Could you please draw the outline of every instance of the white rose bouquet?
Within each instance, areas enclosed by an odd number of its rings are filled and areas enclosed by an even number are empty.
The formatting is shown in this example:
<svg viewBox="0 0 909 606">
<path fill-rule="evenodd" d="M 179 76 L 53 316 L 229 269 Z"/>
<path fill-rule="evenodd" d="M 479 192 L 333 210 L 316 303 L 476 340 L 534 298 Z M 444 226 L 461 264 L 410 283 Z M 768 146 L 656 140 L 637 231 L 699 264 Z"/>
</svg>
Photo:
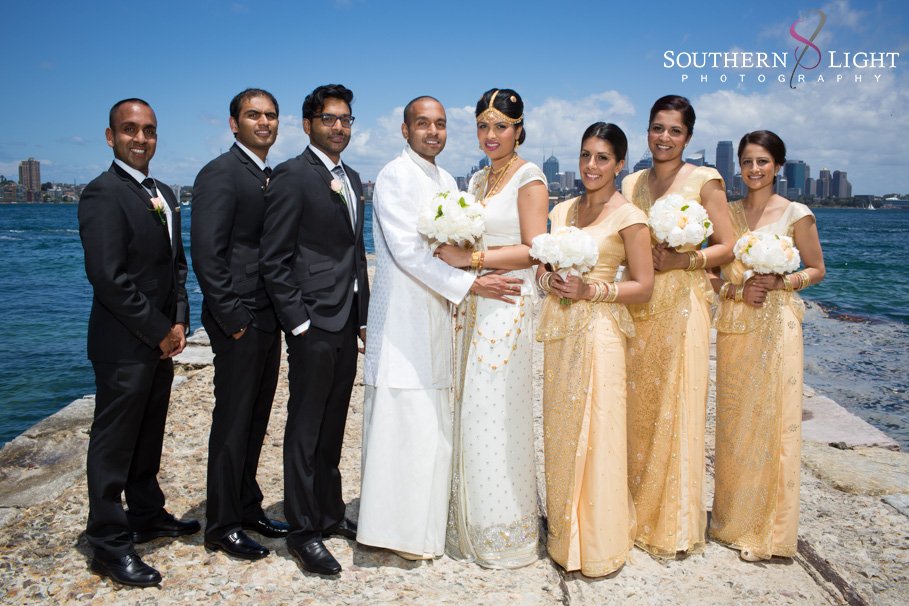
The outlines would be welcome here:
<svg viewBox="0 0 909 606">
<path fill-rule="evenodd" d="M 687 199 L 679 194 L 670 194 L 655 201 L 650 210 L 648 224 L 657 240 L 674 248 L 688 245 L 693 246 L 698 246 L 706 240 L 713 232 L 713 226 L 703 206 L 694 200 Z"/>
<path fill-rule="evenodd" d="M 418 231 L 432 241 L 440 243 L 449 243 L 459 246 L 473 246 L 485 231 L 486 212 L 484 207 L 478 203 L 473 195 L 463 192 L 444 191 L 437 194 L 426 206 L 418 217 Z"/>
<path fill-rule="evenodd" d="M 750 231 L 741 236 L 734 246 L 733 250 L 735 257 L 749 268 L 745 276 L 746 281 L 754 274 L 785 274 L 797 270 L 801 263 L 799 251 L 795 246 L 791 237 L 762 232 Z"/>
<path fill-rule="evenodd" d="M 530 256 L 544 263 L 549 263 L 563 280 L 570 275 L 580 276 L 590 271 L 595 265 L 598 259 L 599 253 L 596 242 L 590 235 L 576 227 L 569 226 L 557 228 L 553 233 L 540 234 L 533 239 L 530 251 Z M 560 299 L 560 304 L 572 304 L 569 299 Z"/>
</svg>

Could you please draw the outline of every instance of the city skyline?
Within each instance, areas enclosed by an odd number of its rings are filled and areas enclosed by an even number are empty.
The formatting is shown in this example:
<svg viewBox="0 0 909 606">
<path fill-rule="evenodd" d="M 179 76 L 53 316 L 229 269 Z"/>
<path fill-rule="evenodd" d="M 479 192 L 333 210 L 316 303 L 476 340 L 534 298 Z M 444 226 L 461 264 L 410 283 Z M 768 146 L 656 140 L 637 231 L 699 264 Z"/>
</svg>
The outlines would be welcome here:
<svg viewBox="0 0 909 606">
<path fill-rule="evenodd" d="M 317 84 L 339 81 L 354 89 L 357 121 L 344 159 L 368 181 L 401 150 L 400 111 L 408 100 L 423 93 L 437 96 L 449 110 L 449 143 L 438 162 L 453 174 L 465 174 L 478 161 L 472 107 L 483 91 L 494 86 L 511 86 L 523 95 L 528 138 L 521 154 L 536 163 L 553 153 L 565 159 L 577 153 L 581 132 L 595 120 L 613 121 L 627 132 L 631 164 L 645 153 L 647 112 L 654 99 L 670 92 L 690 97 L 698 115 L 690 150 L 709 149 L 719 140 L 737 141 L 747 131 L 767 127 L 785 139 L 791 157 L 848 171 L 855 194 L 909 193 L 909 171 L 904 171 L 909 110 L 909 7 L 894 0 L 883 0 L 870 7 L 843 0 L 801 5 L 775 0 L 756 5 L 662 5 L 644 14 L 636 7 L 587 2 L 555 7 L 550 3 L 529 1 L 507 22 L 493 20 L 487 3 L 468 0 L 457 5 L 393 1 L 337 0 L 323 4 L 198 0 L 187 4 L 163 0 L 147 10 L 108 0 L 87 5 L 50 0 L 8 6 L 3 14 L 14 23 L 42 23 L 37 38 L 32 28 L 10 28 L 0 40 L 8 93 L 0 99 L 3 122 L 0 141 L 0 174 L 15 179 L 19 161 L 32 156 L 40 162 L 45 181 L 85 183 L 109 166 L 111 154 L 104 142 L 107 112 L 113 101 L 133 95 L 148 99 L 158 114 L 160 139 L 151 171 L 169 183 L 191 184 L 198 169 L 233 142 L 227 124 L 227 105 L 234 93 L 248 86 L 262 86 L 276 95 L 282 110 L 279 136 L 270 158 L 272 165 L 300 153 L 308 141 L 299 122 L 302 99 Z M 827 20 L 803 66 L 794 64 L 798 41 L 789 34 L 792 24 L 807 39 L 816 21 L 816 8 L 824 11 Z M 130 40 L 126 33 L 140 17 L 147 28 L 161 33 L 160 41 Z M 688 57 L 694 66 L 706 56 L 734 68 L 684 67 Z M 598 36 L 577 35 L 575 24 L 601 24 Z M 786 66 L 758 67 L 761 53 L 786 60 Z"/>
</svg>

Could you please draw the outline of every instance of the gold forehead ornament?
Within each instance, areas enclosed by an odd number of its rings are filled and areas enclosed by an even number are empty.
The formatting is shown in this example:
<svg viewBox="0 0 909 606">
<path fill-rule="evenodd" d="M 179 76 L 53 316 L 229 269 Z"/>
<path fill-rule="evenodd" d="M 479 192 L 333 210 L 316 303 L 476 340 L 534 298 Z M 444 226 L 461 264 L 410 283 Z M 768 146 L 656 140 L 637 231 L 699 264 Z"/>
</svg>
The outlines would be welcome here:
<svg viewBox="0 0 909 606">
<path fill-rule="evenodd" d="M 506 115 L 498 109 L 494 107 L 494 100 L 500 91 L 496 90 L 491 97 L 487 109 L 482 112 L 477 118 L 477 122 L 492 122 L 490 123 L 505 122 L 514 125 L 519 124 L 523 122 L 523 114 L 517 118 L 512 118 Z M 513 94 L 509 99 L 513 102 L 518 101 Z"/>
</svg>

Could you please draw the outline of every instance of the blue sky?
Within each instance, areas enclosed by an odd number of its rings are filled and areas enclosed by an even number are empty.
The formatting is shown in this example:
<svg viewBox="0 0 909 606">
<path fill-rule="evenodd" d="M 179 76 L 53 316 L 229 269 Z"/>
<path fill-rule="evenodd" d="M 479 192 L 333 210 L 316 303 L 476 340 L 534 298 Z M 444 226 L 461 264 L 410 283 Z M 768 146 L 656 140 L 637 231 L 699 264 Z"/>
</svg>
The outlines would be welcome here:
<svg viewBox="0 0 909 606">
<path fill-rule="evenodd" d="M 198 170 L 233 141 L 227 126 L 227 106 L 232 95 L 249 85 L 268 88 L 281 104 L 281 129 L 270 159 L 273 164 L 299 153 L 307 141 L 300 124 L 300 106 L 305 95 L 320 83 L 341 82 L 354 90 L 355 135 L 343 158 L 368 180 L 401 149 L 400 108 L 412 97 L 426 93 L 440 98 L 449 110 L 449 145 L 438 161 L 457 176 L 479 160 L 471 109 L 482 92 L 497 85 L 516 89 L 525 97 L 528 138 L 521 155 L 539 163 L 554 152 L 564 169 L 574 170 L 579 137 L 587 125 L 597 120 L 615 121 L 629 134 L 631 164 L 646 151 L 644 133 L 650 104 L 663 93 L 685 94 L 699 114 L 690 150 L 704 149 L 712 162 L 717 139 L 737 140 L 747 131 L 767 127 L 785 138 L 790 158 L 808 161 L 815 178 L 820 168 L 847 170 L 855 193 L 909 193 L 909 9 L 902 0 L 871 2 L 646 3 L 575 0 L 568 2 L 408 2 L 391 0 L 275 1 L 160 0 L 146 3 L 30 0 L 3 7 L 4 27 L 0 45 L 4 89 L 0 99 L 0 174 L 16 179 L 18 161 L 32 156 L 42 161 L 42 180 L 87 182 L 110 164 L 111 153 L 103 141 L 108 109 L 115 100 L 133 95 L 147 99 L 157 111 L 160 141 L 151 172 L 169 183 L 190 184 Z M 665 52 L 788 52 L 787 68 L 678 69 L 664 67 Z M 788 83 L 798 41 L 789 34 L 790 25 L 804 15 L 795 31 L 807 39 L 819 20 L 813 9 L 823 9 L 827 20 L 814 42 L 824 59 L 815 70 L 798 69 L 808 80 L 793 90 Z M 841 64 L 845 52 L 900 52 L 893 68 L 830 68 L 830 51 Z M 810 49 L 804 65 L 818 56 Z"/>
</svg>

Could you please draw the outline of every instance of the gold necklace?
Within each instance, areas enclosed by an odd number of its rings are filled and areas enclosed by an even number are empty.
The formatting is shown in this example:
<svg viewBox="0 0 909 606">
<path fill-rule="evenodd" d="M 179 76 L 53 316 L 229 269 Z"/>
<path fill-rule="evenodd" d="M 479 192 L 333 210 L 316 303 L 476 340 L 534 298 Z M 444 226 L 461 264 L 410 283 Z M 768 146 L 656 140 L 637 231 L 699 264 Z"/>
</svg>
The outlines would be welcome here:
<svg viewBox="0 0 909 606">
<path fill-rule="evenodd" d="M 495 195 L 502 180 L 507 173 L 509 168 L 516 160 L 518 156 L 516 152 L 514 152 L 511 158 L 501 171 L 494 183 L 491 189 L 487 189 L 490 175 L 494 176 L 499 171 L 493 171 L 492 166 L 487 167 L 487 173 L 484 182 L 484 194 L 480 201 L 485 207 L 484 199 Z"/>
</svg>

